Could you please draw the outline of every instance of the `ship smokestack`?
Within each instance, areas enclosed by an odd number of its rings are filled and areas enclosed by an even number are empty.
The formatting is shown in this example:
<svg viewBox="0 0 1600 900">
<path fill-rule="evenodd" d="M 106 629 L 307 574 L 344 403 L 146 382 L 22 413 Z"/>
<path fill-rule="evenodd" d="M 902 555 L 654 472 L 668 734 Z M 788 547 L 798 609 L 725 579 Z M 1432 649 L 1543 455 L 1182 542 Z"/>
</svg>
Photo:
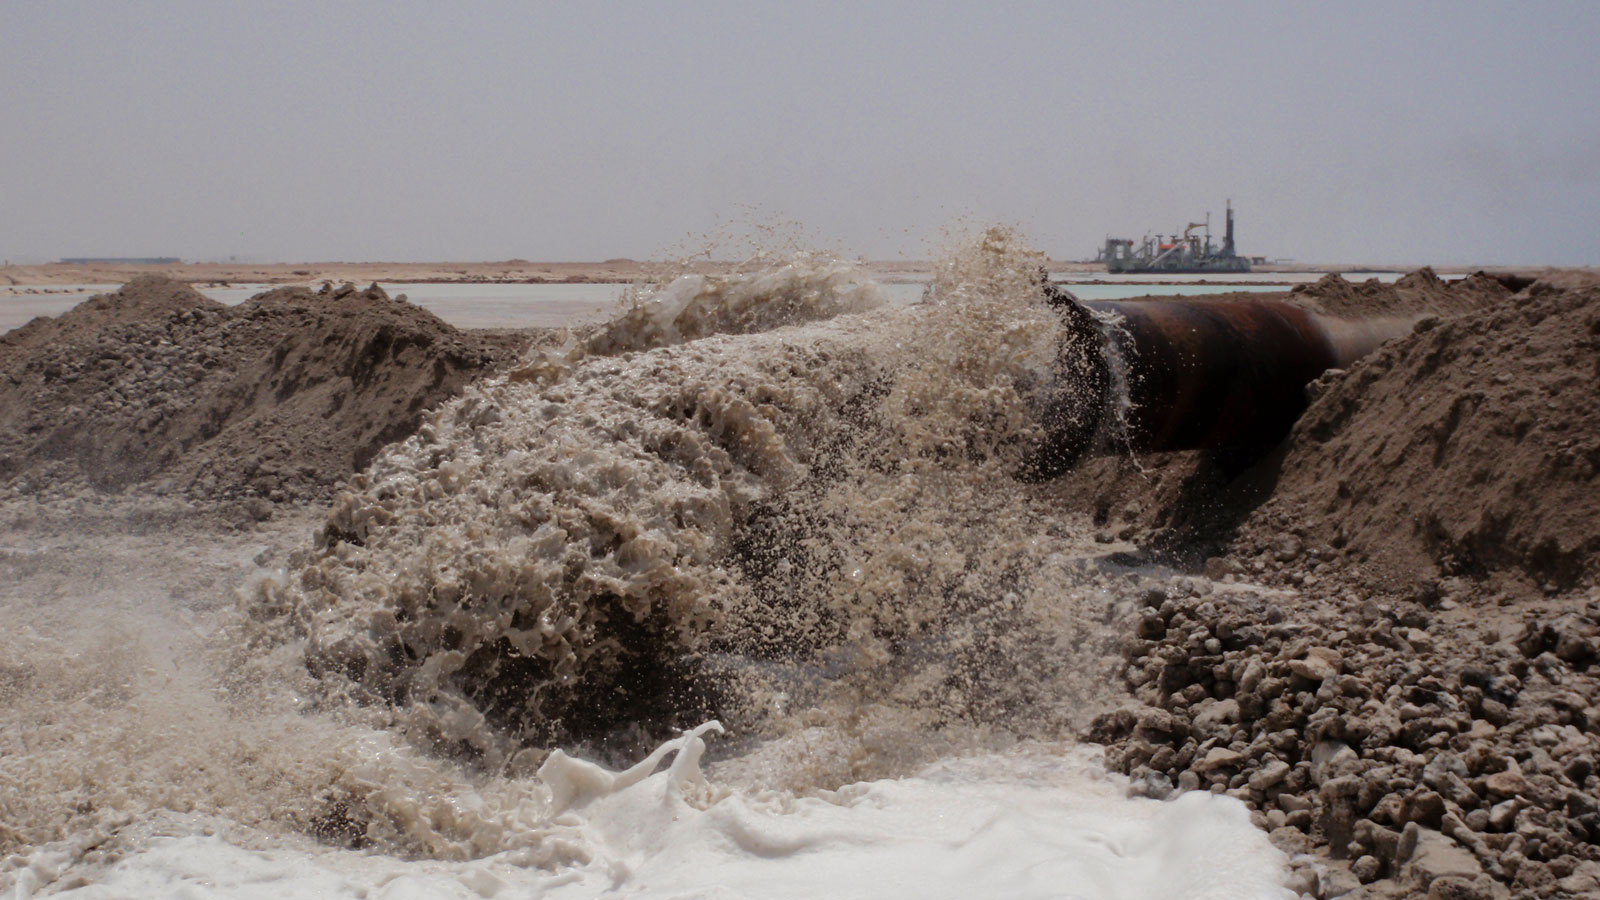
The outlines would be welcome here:
<svg viewBox="0 0 1600 900">
<path fill-rule="evenodd" d="M 1235 255 L 1234 232 L 1234 225 L 1233 212 L 1231 208 L 1231 199 L 1227 200 L 1225 237 L 1222 249 L 1222 255 L 1226 257 L 1232 257 Z"/>
</svg>

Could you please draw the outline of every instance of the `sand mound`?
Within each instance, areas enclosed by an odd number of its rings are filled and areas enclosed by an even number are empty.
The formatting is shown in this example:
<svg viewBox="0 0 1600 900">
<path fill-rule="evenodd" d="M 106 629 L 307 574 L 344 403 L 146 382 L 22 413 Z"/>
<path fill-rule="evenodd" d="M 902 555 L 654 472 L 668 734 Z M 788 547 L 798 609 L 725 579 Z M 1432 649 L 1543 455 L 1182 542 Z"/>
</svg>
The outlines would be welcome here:
<svg viewBox="0 0 1600 900">
<path fill-rule="evenodd" d="M 155 275 L 136 279 L 115 293 L 96 296 L 58 318 L 37 320 L 0 338 L 0 483 L 25 493 L 88 484 L 108 491 L 149 482 L 152 489 L 225 500 L 259 496 L 278 500 L 324 495 L 333 484 L 365 465 L 381 446 L 413 431 L 423 410 L 454 394 L 497 358 L 488 340 L 462 333 L 421 308 L 390 298 L 379 288 L 278 289 L 231 308 L 211 301 L 188 286 Z"/>
<path fill-rule="evenodd" d="M 1540 282 L 1497 309 L 1442 321 L 1424 320 L 1413 335 L 1387 346 L 1346 373 L 1332 373 L 1311 387 L 1319 396 L 1295 427 L 1273 496 L 1245 526 L 1246 541 L 1288 531 L 1354 556 L 1377 582 L 1400 586 L 1442 575 L 1483 576 L 1496 571 L 1521 571 L 1550 590 L 1567 589 L 1600 573 L 1600 486 L 1595 482 L 1600 458 L 1600 287 L 1567 291 Z"/>
<path fill-rule="evenodd" d="M 1344 318 L 1373 318 L 1430 314 L 1442 316 L 1454 316 L 1492 308 L 1512 293 L 1505 284 L 1481 272 L 1453 282 L 1442 282 L 1431 268 L 1425 267 L 1400 278 L 1392 284 L 1384 284 L 1375 279 L 1359 283 L 1346 282 L 1339 274 L 1328 274 L 1314 284 L 1295 286 L 1289 293 L 1289 299 L 1322 314 Z"/>
</svg>

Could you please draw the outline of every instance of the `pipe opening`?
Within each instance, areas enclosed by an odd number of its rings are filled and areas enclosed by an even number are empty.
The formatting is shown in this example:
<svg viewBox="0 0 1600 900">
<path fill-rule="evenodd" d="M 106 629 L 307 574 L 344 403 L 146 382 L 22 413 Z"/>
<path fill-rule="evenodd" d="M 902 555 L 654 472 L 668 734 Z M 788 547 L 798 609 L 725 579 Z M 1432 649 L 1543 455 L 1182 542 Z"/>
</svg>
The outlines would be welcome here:
<svg viewBox="0 0 1600 900">
<path fill-rule="evenodd" d="M 1283 300 L 1245 301 L 1171 298 L 1133 301 L 1082 301 L 1060 286 L 1042 284 L 1046 302 L 1060 314 L 1063 325 L 1054 383 L 1041 413 L 1049 436 L 1020 474 L 1031 480 L 1055 478 L 1087 455 L 1138 454 L 1197 449 L 1225 450 L 1255 459 L 1283 439 L 1308 404 L 1306 387 L 1325 371 L 1346 366 L 1390 338 L 1409 332 L 1412 322 L 1400 319 L 1362 322 L 1330 319 Z"/>
</svg>

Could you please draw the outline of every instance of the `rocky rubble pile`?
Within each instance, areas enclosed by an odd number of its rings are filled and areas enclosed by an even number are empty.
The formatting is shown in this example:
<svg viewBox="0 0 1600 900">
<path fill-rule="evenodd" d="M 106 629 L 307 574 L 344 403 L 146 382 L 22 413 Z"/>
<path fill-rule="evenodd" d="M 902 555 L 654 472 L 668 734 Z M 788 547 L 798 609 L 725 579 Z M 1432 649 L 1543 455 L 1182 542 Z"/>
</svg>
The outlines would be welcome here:
<svg viewBox="0 0 1600 900">
<path fill-rule="evenodd" d="M 281 288 L 228 308 L 169 278 L 147 275 L 52 319 L 39 319 L 0 337 L 0 485 L 27 496 L 67 495 L 86 486 L 115 492 L 140 484 L 159 493 L 262 503 L 325 496 L 336 483 L 365 465 L 380 447 L 413 431 L 425 409 L 458 392 L 470 379 L 515 355 L 515 347 L 459 330 L 377 287 Z"/>
<path fill-rule="evenodd" d="M 1323 870 L 1315 895 L 1338 896 L 1367 882 L 1376 895 L 1439 892 L 1444 896 L 1494 896 L 1496 883 L 1537 898 L 1600 891 L 1600 741 L 1600 684 L 1590 670 L 1600 659 L 1600 591 L 1567 600 L 1558 615 L 1531 612 L 1523 628 L 1503 636 L 1452 610 L 1431 610 L 1418 603 L 1340 598 L 1306 607 L 1270 593 L 1241 592 L 1198 578 L 1145 590 L 1136 636 L 1126 643 L 1127 677 L 1143 707 L 1122 709 L 1096 720 L 1089 737 L 1109 745 L 1108 763 L 1132 776 L 1138 790 L 1156 796 L 1196 789 L 1227 793 L 1248 803 L 1280 846 L 1294 853 L 1321 847 L 1337 864 Z"/>
</svg>

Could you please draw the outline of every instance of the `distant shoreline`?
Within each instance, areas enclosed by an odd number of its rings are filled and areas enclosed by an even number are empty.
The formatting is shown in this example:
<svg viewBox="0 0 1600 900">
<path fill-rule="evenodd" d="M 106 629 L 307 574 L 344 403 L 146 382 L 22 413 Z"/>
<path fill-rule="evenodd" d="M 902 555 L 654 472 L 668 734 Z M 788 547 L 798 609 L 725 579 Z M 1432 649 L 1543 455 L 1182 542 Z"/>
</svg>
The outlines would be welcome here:
<svg viewBox="0 0 1600 900">
<path fill-rule="evenodd" d="M 701 261 L 691 263 L 639 261 L 616 259 L 602 262 L 532 262 L 521 260 L 494 262 L 429 262 L 425 263 L 347 262 L 248 264 L 219 263 L 133 264 L 63 263 L 0 266 L 0 288 L 12 285 L 122 284 L 142 274 L 160 274 L 184 282 L 203 285 L 319 283 L 323 281 L 364 283 L 629 284 L 687 272 L 713 275 L 747 267 L 735 262 Z M 934 265 L 926 261 L 878 261 L 864 263 L 864 268 L 880 281 L 921 280 L 933 275 Z M 1255 267 L 1256 274 L 1326 272 L 1407 272 L 1422 266 L 1272 264 Z M 1435 266 L 1440 275 L 1462 275 L 1481 270 L 1497 273 L 1535 274 L 1550 270 L 1544 267 L 1468 266 Z M 1052 275 L 1105 275 L 1104 268 L 1097 263 L 1050 260 L 1046 265 Z M 1162 283 L 1160 273 L 1151 273 L 1151 283 Z M 1229 283 L 1225 274 L 1215 283 Z"/>
</svg>

